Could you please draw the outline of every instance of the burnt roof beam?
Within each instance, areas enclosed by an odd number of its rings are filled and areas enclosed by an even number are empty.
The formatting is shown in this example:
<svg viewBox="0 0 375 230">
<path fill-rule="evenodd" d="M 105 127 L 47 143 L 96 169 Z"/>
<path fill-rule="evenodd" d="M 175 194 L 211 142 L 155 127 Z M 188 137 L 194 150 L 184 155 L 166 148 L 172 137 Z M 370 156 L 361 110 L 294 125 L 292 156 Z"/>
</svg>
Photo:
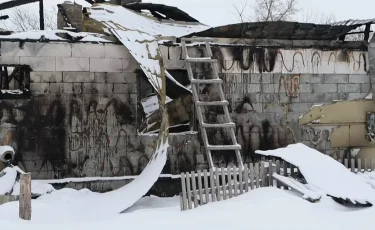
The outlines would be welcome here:
<svg viewBox="0 0 375 230">
<path fill-rule="evenodd" d="M 19 6 L 31 3 L 38 2 L 40 1 L 38 0 L 15 0 L 13 1 L 7 1 L 9 2 L 0 3 L 0 10 L 4 10 Z"/>
</svg>

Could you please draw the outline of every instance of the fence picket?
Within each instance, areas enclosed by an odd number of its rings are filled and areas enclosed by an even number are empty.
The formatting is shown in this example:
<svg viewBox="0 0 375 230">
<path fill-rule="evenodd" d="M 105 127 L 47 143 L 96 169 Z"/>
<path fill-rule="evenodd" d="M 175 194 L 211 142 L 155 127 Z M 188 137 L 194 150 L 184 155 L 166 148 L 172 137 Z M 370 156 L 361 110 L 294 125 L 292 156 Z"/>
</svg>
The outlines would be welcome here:
<svg viewBox="0 0 375 230">
<path fill-rule="evenodd" d="M 188 173 L 186 173 L 186 179 L 187 195 L 188 209 L 192 209 L 192 204 L 191 197 L 192 197 L 190 185 L 190 174 Z"/>
<path fill-rule="evenodd" d="M 191 174 L 191 178 L 192 186 L 193 194 L 194 206 L 195 208 L 198 207 L 198 195 L 196 185 L 196 176 L 194 171 L 192 171 Z"/>
<path fill-rule="evenodd" d="M 188 209 L 187 205 L 187 201 L 186 186 L 186 178 L 185 173 L 181 173 L 181 178 L 182 194 L 182 206 L 181 208 L 183 211 Z"/>
<path fill-rule="evenodd" d="M 267 183 L 266 178 L 267 171 L 266 170 L 265 166 L 265 162 L 261 162 L 260 165 L 260 169 L 261 183 L 261 187 L 265 187 Z"/>
<path fill-rule="evenodd" d="M 255 189 L 254 178 L 255 180 L 255 170 L 253 164 L 253 163 L 248 164 L 250 165 L 250 176 L 251 174 L 250 179 L 250 187 L 251 185 L 250 189 L 252 190 Z"/>
<path fill-rule="evenodd" d="M 283 169 L 284 173 L 283 171 L 283 176 L 287 177 L 288 173 L 288 165 L 286 161 L 283 161 Z"/>
<path fill-rule="evenodd" d="M 363 161 L 364 172 L 367 172 L 368 171 L 367 164 L 367 160 L 366 157 Z"/>
<path fill-rule="evenodd" d="M 295 169 L 294 165 L 290 164 L 290 176 L 293 176 L 295 172 L 294 171 L 294 167 Z"/>
<path fill-rule="evenodd" d="M 357 168 L 358 168 L 357 172 L 360 173 L 362 172 L 361 165 L 362 167 L 361 163 L 361 159 L 357 159 Z"/>
<path fill-rule="evenodd" d="M 339 161 L 339 163 L 343 164 L 343 159 L 341 158 L 337 160 Z"/>
<path fill-rule="evenodd" d="M 238 173 L 239 179 L 239 194 L 243 194 L 244 193 L 243 188 L 243 175 L 244 169 L 241 165 L 239 168 L 239 175 Z"/>
<path fill-rule="evenodd" d="M 374 171 L 374 167 L 375 167 L 374 163 L 374 159 L 372 157 L 371 162 L 371 171 Z"/>
<path fill-rule="evenodd" d="M 226 195 L 227 189 L 227 187 L 225 177 L 225 172 L 224 167 L 221 168 L 222 184 L 223 200 L 226 200 L 227 198 L 227 193 Z"/>
<path fill-rule="evenodd" d="M 276 162 L 276 173 L 280 175 L 281 175 L 280 172 L 280 162 L 278 159 Z M 276 182 L 277 188 L 279 188 L 280 190 L 281 187 L 279 182 L 277 180 Z"/>
<path fill-rule="evenodd" d="M 205 192 L 205 197 L 206 203 L 210 202 L 209 195 L 208 177 L 208 174 L 206 169 L 204 169 L 203 172 L 203 182 L 204 182 L 203 184 Z"/>
<path fill-rule="evenodd" d="M 350 163 L 351 161 L 351 172 L 353 172 L 354 174 L 355 170 L 355 159 L 351 159 Z"/>
<path fill-rule="evenodd" d="M 241 166 L 238 168 L 236 167 L 232 167 L 233 173 L 233 182 L 234 190 L 234 194 L 233 194 L 235 198 L 238 194 L 238 182 L 237 178 L 238 170 L 240 170 Z"/>
<path fill-rule="evenodd" d="M 211 194 L 211 198 L 214 203 L 216 200 L 216 190 L 217 188 L 215 186 L 215 178 L 213 169 L 211 167 L 210 172 L 210 178 Z"/>
<path fill-rule="evenodd" d="M 216 188 L 217 194 L 216 192 L 217 200 L 217 201 L 221 201 L 222 199 L 220 184 L 220 179 L 219 170 L 217 167 L 215 172 L 216 182 Z"/>
<path fill-rule="evenodd" d="M 349 167 L 348 161 L 349 162 L 347 158 L 344 159 L 344 164 L 346 168 L 350 168 Z"/>
<path fill-rule="evenodd" d="M 232 175 L 231 167 L 229 165 L 227 168 L 227 177 L 228 185 L 229 199 L 233 197 L 233 188 L 232 190 L 233 186 Z"/>
<path fill-rule="evenodd" d="M 259 182 L 260 177 L 259 173 L 260 175 L 260 170 L 259 163 L 255 163 L 255 171 L 254 169 L 256 184 L 256 188 L 259 188 L 260 187 L 260 183 Z"/>
<path fill-rule="evenodd" d="M 273 161 L 270 160 L 269 163 L 268 178 L 268 182 L 270 187 L 273 187 L 273 179 L 272 175 L 274 170 L 273 169 Z"/>
<path fill-rule="evenodd" d="M 246 193 L 247 192 L 249 191 L 249 173 L 248 166 L 246 163 L 244 166 L 244 178 L 245 186 L 244 184 L 245 188 L 244 187 Z"/>
<path fill-rule="evenodd" d="M 202 176 L 201 172 L 199 169 L 197 172 L 198 185 L 199 195 L 201 205 L 208 202 L 209 201 L 205 201 L 204 203 L 203 194 L 202 178 Z"/>
</svg>

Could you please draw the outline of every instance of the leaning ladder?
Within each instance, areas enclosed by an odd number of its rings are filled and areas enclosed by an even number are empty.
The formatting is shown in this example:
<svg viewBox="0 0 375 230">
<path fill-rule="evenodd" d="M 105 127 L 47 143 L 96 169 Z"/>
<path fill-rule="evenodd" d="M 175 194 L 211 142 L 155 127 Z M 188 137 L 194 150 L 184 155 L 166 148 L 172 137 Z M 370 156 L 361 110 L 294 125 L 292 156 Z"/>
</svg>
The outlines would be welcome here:
<svg viewBox="0 0 375 230">
<path fill-rule="evenodd" d="M 231 120 L 229 109 L 228 110 L 229 102 L 225 99 L 222 84 L 223 84 L 223 80 L 219 78 L 219 71 L 217 59 L 212 59 L 213 56 L 210 43 L 215 41 L 210 38 L 182 38 L 181 41 L 183 55 L 185 56 L 186 66 L 191 85 L 196 111 L 207 156 L 208 161 L 210 168 L 214 169 L 214 166 L 212 158 L 212 151 L 227 150 L 232 150 L 235 152 L 238 166 L 244 167 L 241 155 L 241 146 L 237 142 L 235 131 L 236 126 Z M 227 129 L 231 135 L 232 145 L 209 145 L 206 128 L 220 128 Z M 224 111 L 225 123 L 211 124 L 205 123 L 203 119 L 202 106 L 222 106 Z M 198 84 L 210 84 L 218 87 L 220 101 L 207 101 L 209 102 L 200 101 L 198 94 Z M 192 63 L 207 63 L 212 64 L 212 68 L 213 74 L 212 79 L 196 79 L 193 74 Z M 202 57 L 198 58 L 194 57 L 189 57 L 186 42 L 203 42 L 205 45 L 208 57 Z"/>
</svg>

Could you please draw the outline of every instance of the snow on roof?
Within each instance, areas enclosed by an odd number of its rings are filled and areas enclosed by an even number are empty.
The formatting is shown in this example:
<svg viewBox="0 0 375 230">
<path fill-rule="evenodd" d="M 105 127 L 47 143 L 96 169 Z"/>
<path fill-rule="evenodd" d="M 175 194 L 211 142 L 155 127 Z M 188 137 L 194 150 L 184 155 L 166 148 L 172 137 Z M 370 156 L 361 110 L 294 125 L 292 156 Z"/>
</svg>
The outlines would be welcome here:
<svg viewBox="0 0 375 230">
<path fill-rule="evenodd" d="M 103 35 L 99 34 L 82 32 L 78 33 L 68 31 L 64 30 L 51 30 L 47 31 L 35 30 L 30 31 L 20 32 L 15 32 L 9 35 L 0 35 L 0 39 L 13 40 L 33 40 L 40 41 L 44 40 L 59 41 L 68 41 L 89 42 L 93 42 L 108 43 L 112 41 L 101 38 Z"/>
<path fill-rule="evenodd" d="M 92 7 L 86 8 L 90 18 L 102 22 L 105 26 L 107 22 L 110 22 L 117 25 L 117 26 L 127 30 L 136 30 L 144 32 L 152 36 L 172 36 L 179 37 L 184 36 L 189 34 L 206 30 L 210 28 L 209 26 L 197 23 L 192 23 L 169 21 L 165 20 L 163 21 L 159 21 L 118 5 L 102 4 L 96 4 Z"/>
</svg>

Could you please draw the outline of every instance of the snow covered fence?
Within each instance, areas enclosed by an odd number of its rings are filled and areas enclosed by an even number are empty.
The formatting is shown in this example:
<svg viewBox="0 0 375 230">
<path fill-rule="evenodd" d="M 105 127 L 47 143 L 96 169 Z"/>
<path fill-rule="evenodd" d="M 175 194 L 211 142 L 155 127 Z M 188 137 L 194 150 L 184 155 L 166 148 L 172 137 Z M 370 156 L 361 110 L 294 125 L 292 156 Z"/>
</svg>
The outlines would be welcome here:
<svg viewBox="0 0 375 230">
<path fill-rule="evenodd" d="M 215 202 L 229 199 L 258 188 L 265 187 L 275 187 L 289 190 L 291 188 L 272 177 L 273 172 L 286 177 L 290 177 L 298 178 L 299 171 L 295 166 L 285 161 L 272 159 L 274 160 L 264 161 L 252 164 L 245 164 L 243 168 L 234 167 L 220 168 L 216 170 L 211 169 L 202 171 L 181 173 L 181 181 L 182 191 L 180 194 L 180 206 L 182 211 L 192 209 L 211 202 Z M 336 159 L 354 173 L 371 172 L 375 170 L 375 161 L 366 159 Z"/>
<path fill-rule="evenodd" d="M 226 200 L 250 191 L 250 190 L 263 187 L 276 186 L 281 189 L 282 185 L 275 181 L 271 174 L 276 173 L 284 175 L 290 174 L 290 172 L 296 172 L 296 168 L 292 165 L 279 161 L 270 161 L 266 162 L 261 162 L 253 164 L 245 164 L 244 167 L 235 167 L 219 168 L 216 170 L 211 169 L 202 171 L 182 173 L 181 178 L 182 191 L 180 195 L 181 207 L 181 211 L 192 209 L 211 202 Z"/>
</svg>

